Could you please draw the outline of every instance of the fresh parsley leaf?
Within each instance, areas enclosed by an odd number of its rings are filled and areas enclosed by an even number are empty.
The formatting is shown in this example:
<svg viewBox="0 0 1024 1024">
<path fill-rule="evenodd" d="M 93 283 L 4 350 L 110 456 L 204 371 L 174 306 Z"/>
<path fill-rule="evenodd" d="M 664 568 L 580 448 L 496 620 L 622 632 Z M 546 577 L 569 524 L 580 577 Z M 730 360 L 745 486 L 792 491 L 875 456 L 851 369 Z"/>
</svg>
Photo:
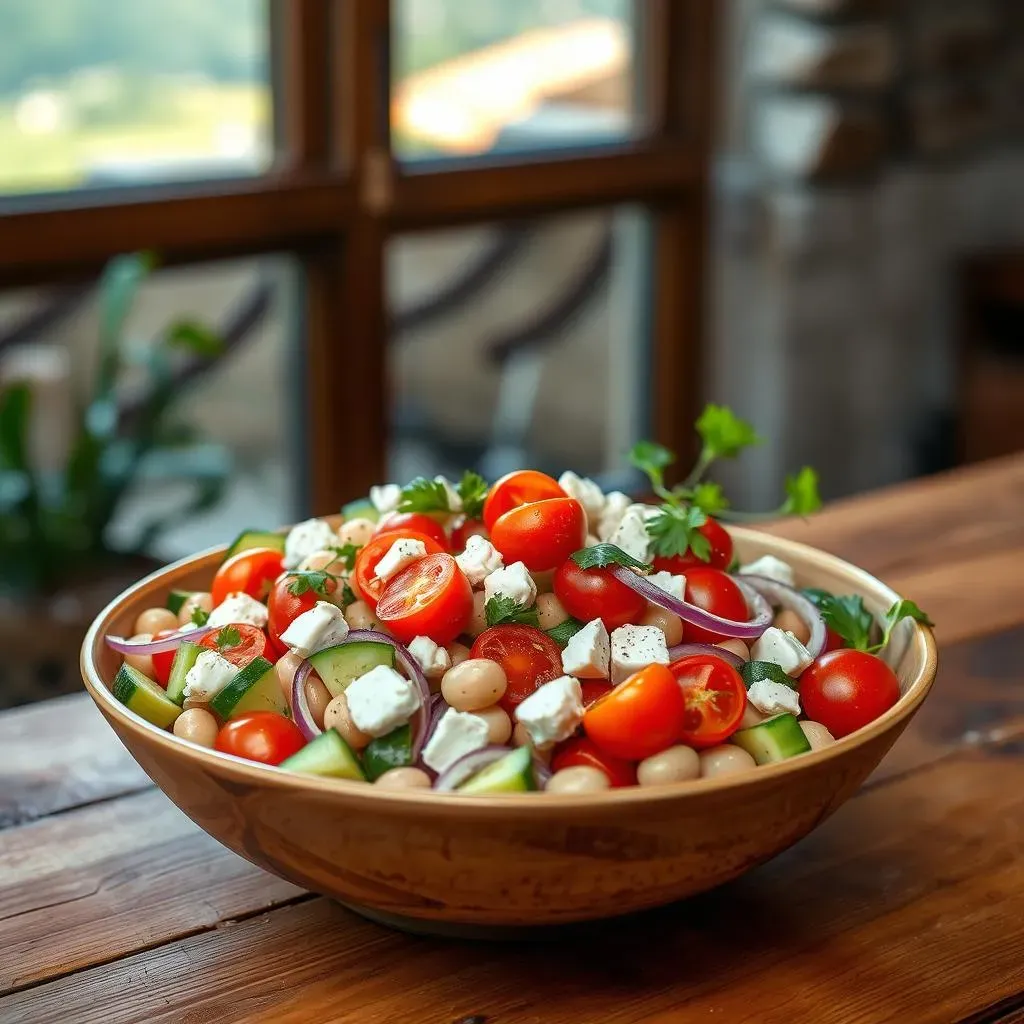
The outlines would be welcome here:
<svg viewBox="0 0 1024 1024">
<path fill-rule="evenodd" d="M 229 625 L 222 628 L 216 635 L 215 642 L 219 650 L 235 647 L 241 643 L 241 636 L 237 628 Z"/>
<path fill-rule="evenodd" d="M 337 555 L 337 560 L 341 561 L 346 569 L 350 571 L 352 570 L 361 547 L 350 543 L 342 546 L 334 546 L 329 549 Z"/>
<path fill-rule="evenodd" d="M 466 470 L 456 489 L 462 502 L 463 512 L 467 518 L 477 519 L 481 517 L 484 501 L 487 495 L 489 487 L 485 479 L 474 471 Z"/>
<path fill-rule="evenodd" d="M 285 574 L 292 579 L 287 589 L 293 596 L 301 596 L 311 591 L 321 597 L 328 598 L 337 587 L 329 585 L 328 581 L 336 582 L 340 577 L 322 570 L 295 570 Z"/>
<path fill-rule="evenodd" d="M 355 595 L 348 583 L 344 583 L 342 591 L 342 607 L 346 609 L 357 600 Z"/>
<path fill-rule="evenodd" d="M 760 443 L 761 439 L 751 424 L 739 418 L 727 407 L 708 403 L 697 422 L 696 428 L 703 444 L 701 461 L 707 463 L 716 458 L 735 458 L 746 448 Z"/>
<path fill-rule="evenodd" d="M 504 595 L 498 594 L 486 602 L 485 609 L 486 620 L 488 627 L 511 624 L 519 624 L 528 625 L 539 628 L 539 622 L 537 610 L 534 606 L 527 607 Z"/>
<path fill-rule="evenodd" d="M 547 635 L 558 644 L 560 649 L 564 649 L 571 638 L 573 636 L 582 629 L 585 624 L 575 619 L 570 617 L 555 627 L 546 631 Z"/>
<path fill-rule="evenodd" d="M 712 516 L 728 508 L 730 503 L 719 484 L 708 482 L 697 484 L 690 494 L 690 500 L 692 504 L 705 512 L 708 516 Z"/>
<path fill-rule="evenodd" d="M 707 521 L 707 516 L 703 510 L 695 507 L 676 507 L 666 504 L 660 507 L 659 514 L 647 521 L 647 531 L 652 540 L 653 551 L 655 555 L 667 557 L 680 556 L 691 550 L 699 558 L 704 561 L 710 561 L 711 545 L 707 538 L 698 531 Z"/>
<path fill-rule="evenodd" d="M 865 607 L 861 597 L 852 595 L 842 596 L 829 595 L 825 598 L 821 598 L 818 603 L 819 610 L 826 625 L 840 635 L 848 646 L 857 650 L 866 651 L 870 649 L 871 634 L 874 623 L 872 615 Z"/>
<path fill-rule="evenodd" d="M 909 618 L 923 625 L 931 627 L 935 625 L 927 614 L 920 609 L 915 602 L 907 599 L 900 599 L 887 611 L 885 618 L 883 640 L 878 646 L 879 650 L 887 645 L 897 624 L 904 619 Z"/>
<path fill-rule="evenodd" d="M 448 494 L 443 482 L 434 480 L 430 480 L 424 477 L 417 477 L 401 490 L 400 500 L 397 507 L 399 512 L 417 512 L 450 511 Z"/>
<path fill-rule="evenodd" d="M 675 455 L 668 449 L 653 442 L 644 440 L 636 443 L 629 453 L 629 463 L 647 475 L 655 492 L 664 497 L 668 496 L 664 486 L 664 470 L 675 461 Z"/>
<path fill-rule="evenodd" d="M 818 588 L 805 588 L 800 592 L 811 601 L 814 605 L 820 609 L 823 603 L 830 601 L 834 599 L 834 595 L 828 591 Z"/>
<path fill-rule="evenodd" d="M 785 490 L 787 497 L 780 510 L 783 515 L 807 516 L 819 510 L 822 506 L 818 485 L 818 474 L 813 468 L 805 466 L 795 475 L 787 476 L 785 482 Z"/>
<path fill-rule="evenodd" d="M 199 606 L 193 608 L 191 616 L 191 622 L 197 626 L 205 626 L 211 614 Z"/>
<path fill-rule="evenodd" d="M 743 664 L 740 670 L 740 675 L 748 691 L 755 682 L 766 680 L 782 684 L 794 689 L 798 689 L 796 681 L 788 676 L 777 663 L 765 661 L 750 661 Z"/>
<path fill-rule="evenodd" d="M 646 572 L 651 570 L 651 566 L 634 558 L 617 546 L 610 543 L 602 543 L 575 552 L 569 557 L 582 569 L 602 568 L 612 565 L 620 565 Z"/>
</svg>

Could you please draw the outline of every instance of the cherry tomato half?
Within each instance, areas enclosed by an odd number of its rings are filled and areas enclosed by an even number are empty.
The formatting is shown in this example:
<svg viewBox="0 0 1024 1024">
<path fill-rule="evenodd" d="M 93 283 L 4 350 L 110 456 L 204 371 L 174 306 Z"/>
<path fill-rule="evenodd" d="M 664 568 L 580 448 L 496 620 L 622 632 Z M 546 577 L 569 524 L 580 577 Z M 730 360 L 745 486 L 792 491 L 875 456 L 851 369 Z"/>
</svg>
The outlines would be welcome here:
<svg viewBox="0 0 1024 1024">
<path fill-rule="evenodd" d="M 361 596 L 371 607 L 375 607 L 387 585 L 375 575 L 376 566 L 397 540 L 402 539 L 420 540 L 425 545 L 427 556 L 445 552 L 447 544 L 443 546 L 430 536 L 408 529 L 402 528 L 386 533 L 375 535 L 359 552 L 356 558 L 353 575 Z"/>
<path fill-rule="evenodd" d="M 289 719 L 277 713 L 268 711 L 259 711 L 241 715 L 229 721 L 220 729 L 215 742 L 216 750 L 265 764 L 278 765 L 304 747 L 305 740 L 299 728 Z"/>
<path fill-rule="evenodd" d="M 637 785 L 636 767 L 628 761 L 611 756 L 600 749 L 587 737 L 573 737 L 558 745 L 555 750 L 551 762 L 552 771 L 556 772 L 568 767 L 577 766 L 593 767 L 605 773 L 613 788 Z"/>
<path fill-rule="evenodd" d="M 382 518 L 376 528 L 375 535 L 399 532 L 403 533 L 409 530 L 428 536 L 437 542 L 443 550 L 447 550 L 449 546 L 448 538 L 442 525 L 436 520 L 425 514 L 410 512 L 406 513 L 394 512 Z"/>
<path fill-rule="evenodd" d="M 808 719 L 823 724 L 836 739 L 844 737 L 873 721 L 896 704 L 900 696 L 899 682 L 893 670 L 881 659 L 865 652 L 845 649 L 823 654 L 799 676 L 802 709 Z"/>
<path fill-rule="evenodd" d="M 324 579 L 322 593 L 312 589 L 304 589 L 301 594 L 294 594 L 292 589 L 298 589 L 296 576 L 283 576 L 274 583 L 268 598 L 268 620 L 267 631 L 272 645 L 275 651 L 286 652 L 288 647 L 282 643 L 280 638 L 296 618 L 307 611 L 311 610 L 318 601 L 330 600 L 330 596 L 337 590 L 338 581 L 329 576 Z"/>
<path fill-rule="evenodd" d="M 631 676 L 584 712 L 583 726 L 586 733 L 601 750 L 615 757 L 638 761 L 660 752 L 677 743 L 684 724 L 685 708 L 683 693 L 675 678 L 666 666 L 653 663 Z"/>
<path fill-rule="evenodd" d="M 376 616 L 400 641 L 409 642 L 417 636 L 427 636 L 439 645 L 448 644 L 465 629 L 472 614 L 473 600 L 471 585 L 451 554 L 435 553 L 414 562 L 391 579 L 381 595 L 376 608 Z"/>
<path fill-rule="evenodd" d="M 700 568 L 690 568 L 686 570 L 686 584 L 685 595 L 688 602 L 726 619 L 744 622 L 749 619 L 747 604 L 740 590 L 727 574 L 718 569 L 706 567 Z M 717 643 L 729 638 L 723 635 L 686 623 L 683 635 L 688 642 Z"/>
<path fill-rule="evenodd" d="M 589 622 L 599 617 L 609 631 L 628 623 L 635 623 L 644 615 L 647 604 L 645 598 L 615 578 L 609 570 L 601 568 L 583 570 L 571 559 L 566 559 L 556 572 L 553 581 L 554 593 L 569 614 L 582 622 Z"/>
<path fill-rule="evenodd" d="M 215 651 L 231 663 L 241 668 L 247 665 L 256 658 L 263 655 L 267 644 L 266 636 L 260 628 L 244 623 L 236 623 L 215 630 L 207 635 L 199 642 L 202 647 Z"/>
<path fill-rule="evenodd" d="M 482 513 L 483 520 L 488 530 L 492 530 L 497 519 L 512 509 L 527 503 L 553 498 L 564 498 L 568 495 L 553 478 L 541 472 L 532 470 L 521 470 L 507 474 L 492 485 L 484 502 Z"/>
<path fill-rule="evenodd" d="M 711 547 L 709 560 L 700 559 L 690 549 L 683 555 L 655 557 L 653 561 L 656 571 L 668 571 L 674 574 L 684 574 L 692 567 L 700 568 L 708 566 L 725 570 L 731 564 L 733 556 L 733 542 L 728 532 L 716 520 L 709 518 L 703 526 L 699 527 L 699 531 L 709 542 Z"/>
<path fill-rule="evenodd" d="M 561 651 L 556 643 L 542 631 L 531 626 L 499 625 L 486 630 L 478 636 L 471 648 L 471 658 L 487 658 L 498 662 L 505 672 L 508 682 L 507 690 L 499 704 L 509 713 L 540 686 L 562 675 Z"/>
<path fill-rule="evenodd" d="M 270 548 L 255 548 L 240 552 L 223 563 L 216 573 L 211 588 L 212 605 L 217 608 L 230 594 L 242 592 L 260 601 L 265 601 L 274 582 L 283 571 L 283 560 L 281 552 Z"/>
<path fill-rule="evenodd" d="M 166 689 L 177 650 L 176 648 L 169 651 L 152 654 L 152 660 L 155 680 Z M 176 630 L 163 630 L 153 635 L 153 640 L 159 640 L 175 634 Z"/>
<path fill-rule="evenodd" d="M 738 672 L 724 660 L 710 655 L 695 655 L 680 659 L 668 666 L 684 693 L 685 713 L 680 738 L 682 742 L 698 750 L 721 744 L 739 728 L 747 705 L 746 688 Z"/>
<path fill-rule="evenodd" d="M 562 497 L 542 500 L 517 507 L 500 516 L 491 527 L 491 542 L 502 555 L 506 565 L 522 561 L 531 572 L 541 572 L 557 569 L 572 553 L 584 547 L 587 528 L 586 514 L 580 502 L 574 499 Z"/>
</svg>

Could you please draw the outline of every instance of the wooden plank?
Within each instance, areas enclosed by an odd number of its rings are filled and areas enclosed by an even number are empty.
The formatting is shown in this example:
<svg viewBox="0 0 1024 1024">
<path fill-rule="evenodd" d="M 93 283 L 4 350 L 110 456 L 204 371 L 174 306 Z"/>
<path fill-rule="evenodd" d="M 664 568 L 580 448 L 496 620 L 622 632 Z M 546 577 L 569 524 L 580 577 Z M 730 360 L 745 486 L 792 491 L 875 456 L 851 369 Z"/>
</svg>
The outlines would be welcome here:
<svg viewBox="0 0 1024 1024">
<path fill-rule="evenodd" d="M 0 1000 L 0 1020 L 64 1021 L 70 1005 L 80 1022 L 208 1020 L 315 1024 L 319 1022 L 452 1021 L 473 1015 L 505 1024 L 591 1020 L 607 1022 L 675 1022 L 685 1004 L 687 1019 L 756 1020 L 761 1024 L 790 1024 L 791 1020 L 872 1021 L 913 1020 L 917 1024 L 947 1024 L 1024 990 L 1024 750 L 1011 748 L 998 756 L 962 755 L 865 794 L 845 807 L 804 843 L 744 879 L 695 900 L 636 918 L 562 934 L 558 942 L 508 946 L 416 940 L 362 923 L 329 901 L 316 900 L 106 964 Z"/>
<path fill-rule="evenodd" d="M 151 785 L 149 779 L 116 737 L 85 693 L 55 699 L 0 714 L 0 830 L 74 807 L 138 791 Z"/>
<path fill-rule="evenodd" d="M 330 0 L 275 0 L 271 13 L 281 31 L 271 33 L 271 42 L 278 40 L 282 48 L 280 74 L 282 87 L 281 114 L 275 125 L 283 142 L 282 162 L 291 169 L 304 169 L 327 164 L 331 154 L 330 49 L 333 43 Z"/>
<path fill-rule="evenodd" d="M 0 855 L 0 991 L 23 987 L 173 939 L 299 897 L 303 891 L 231 854 L 201 831 L 160 792 L 150 791 L 65 814 L 3 833 Z M 52 941 L 59 921 L 59 941 Z M 11 1020 L 0 1009 L 0 1020 Z"/>
</svg>

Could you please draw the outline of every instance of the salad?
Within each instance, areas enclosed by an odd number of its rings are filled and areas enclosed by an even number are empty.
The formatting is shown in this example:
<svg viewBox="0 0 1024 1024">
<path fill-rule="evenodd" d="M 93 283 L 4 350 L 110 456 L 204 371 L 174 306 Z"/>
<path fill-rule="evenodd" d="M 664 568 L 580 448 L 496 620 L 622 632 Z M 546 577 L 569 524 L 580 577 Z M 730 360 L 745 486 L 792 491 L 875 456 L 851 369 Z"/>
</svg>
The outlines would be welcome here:
<svg viewBox="0 0 1024 1024">
<path fill-rule="evenodd" d="M 879 624 L 858 597 L 802 588 L 790 565 L 770 555 L 739 565 L 725 522 L 752 518 L 732 509 L 721 488 L 705 478 L 712 465 L 759 442 L 752 427 L 723 407 L 709 405 L 697 423 L 701 454 L 687 478 L 669 488 L 673 454 L 649 441 L 636 445 L 629 460 L 646 474 L 657 501 L 644 503 L 568 471 L 558 478 L 523 469 L 490 483 L 469 471 L 455 484 L 441 477 L 372 487 L 369 497 L 344 507 L 341 524 L 313 518 L 285 532 L 245 531 L 232 544 L 205 592 L 170 591 L 165 606 L 142 611 L 129 638 L 105 638 L 125 659 L 112 685 L 113 696 L 139 715 L 183 740 L 287 771 L 399 787 L 479 795 L 531 791 L 579 793 L 742 773 L 823 747 L 868 725 L 900 699 L 898 679 L 881 655 L 900 620 L 930 621 L 912 601 L 898 601 Z M 815 473 L 807 467 L 785 481 L 786 501 L 771 514 L 806 515 L 820 507 Z"/>
</svg>

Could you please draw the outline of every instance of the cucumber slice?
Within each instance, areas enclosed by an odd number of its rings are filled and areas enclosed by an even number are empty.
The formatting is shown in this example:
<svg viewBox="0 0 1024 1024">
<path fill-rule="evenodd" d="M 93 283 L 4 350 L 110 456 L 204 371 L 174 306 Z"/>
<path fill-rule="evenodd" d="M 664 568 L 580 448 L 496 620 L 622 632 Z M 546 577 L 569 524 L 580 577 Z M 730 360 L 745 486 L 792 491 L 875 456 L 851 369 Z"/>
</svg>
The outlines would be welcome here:
<svg viewBox="0 0 1024 1024">
<path fill-rule="evenodd" d="M 367 519 L 373 522 L 379 521 L 380 517 L 380 513 L 369 499 L 363 498 L 346 504 L 342 507 L 341 512 L 345 521 L 356 519 Z"/>
<path fill-rule="evenodd" d="M 192 596 L 195 592 L 179 590 L 171 590 L 168 595 L 166 602 L 166 607 L 176 615 L 180 613 L 182 607 L 186 600 Z"/>
<path fill-rule="evenodd" d="M 283 694 L 273 665 L 264 657 L 257 657 L 238 672 L 229 684 L 212 698 L 210 708 L 223 719 L 229 719 L 253 711 L 271 711 L 290 718 L 290 707 Z"/>
<path fill-rule="evenodd" d="M 237 554 L 242 551 L 257 548 L 271 548 L 283 553 L 285 549 L 285 535 L 278 533 L 267 531 L 246 530 L 239 534 L 226 552 L 225 560 Z"/>
<path fill-rule="evenodd" d="M 358 641 L 329 648 L 312 655 L 309 660 L 334 698 L 344 692 L 353 681 L 378 666 L 383 665 L 394 668 L 395 658 L 394 648 L 387 644 L 370 641 Z"/>
<path fill-rule="evenodd" d="M 516 749 L 488 766 L 457 788 L 457 792 L 468 794 L 493 794 L 531 791 L 537 789 L 532 760 L 532 751 L 528 745 Z"/>
<path fill-rule="evenodd" d="M 731 738 L 733 743 L 750 753 L 758 765 L 774 763 L 810 751 L 811 747 L 795 716 L 789 713 L 783 713 L 753 727 L 735 732 Z"/>
<path fill-rule="evenodd" d="M 411 729 L 408 724 L 395 729 L 385 736 L 373 739 L 363 752 L 363 766 L 367 779 L 372 782 L 393 768 L 409 766 L 413 763 L 412 754 Z"/>
<path fill-rule="evenodd" d="M 113 696 L 124 705 L 151 723 L 165 729 L 170 727 L 182 712 L 181 708 L 167 697 L 163 689 L 155 682 L 131 666 L 122 665 L 111 687 Z"/>
<path fill-rule="evenodd" d="M 179 706 L 183 703 L 186 678 L 187 673 L 195 664 L 203 649 L 200 645 L 184 640 L 179 646 L 173 661 L 166 692 L 169 699 Z"/>
<path fill-rule="evenodd" d="M 299 751 L 281 763 L 280 768 L 296 772 L 359 781 L 367 781 L 357 757 L 335 729 L 330 729 L 321 734 Z"/>
</svg>

